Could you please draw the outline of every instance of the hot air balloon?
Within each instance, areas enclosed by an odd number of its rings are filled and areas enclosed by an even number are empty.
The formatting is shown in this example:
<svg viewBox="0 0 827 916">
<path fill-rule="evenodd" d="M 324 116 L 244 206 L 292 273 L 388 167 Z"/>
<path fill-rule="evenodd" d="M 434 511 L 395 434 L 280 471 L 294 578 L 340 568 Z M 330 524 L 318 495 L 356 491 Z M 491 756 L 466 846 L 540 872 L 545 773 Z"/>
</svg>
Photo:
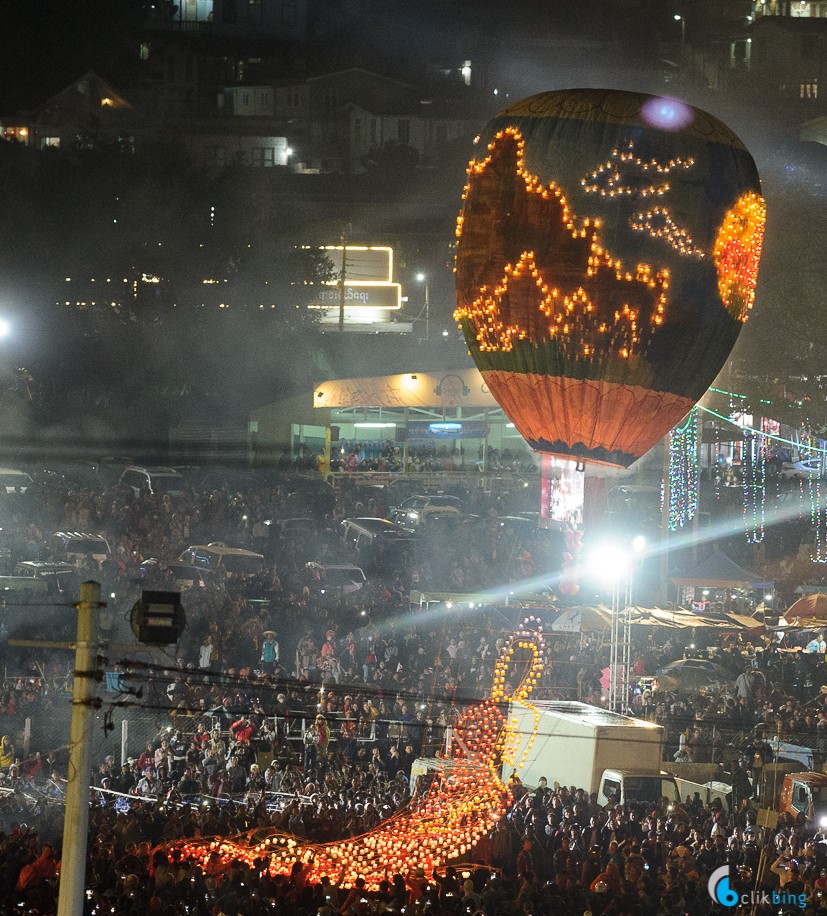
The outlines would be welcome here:
<svg viewBox="0 0 827 916">
<path fill-rule="evenodd" d="M 455 317 L 490 390 L 523 437 L 537 452 L 627 468 L 687 414 L 723 367 L 753 304 L 766 210 L 754 161 L 738 137 L 717 118 L 677 100 L 619 91 L 584 89 L 541 93 L 513 105 L 492 120 L 477 139 L 457 228 Z"/>
</svg>

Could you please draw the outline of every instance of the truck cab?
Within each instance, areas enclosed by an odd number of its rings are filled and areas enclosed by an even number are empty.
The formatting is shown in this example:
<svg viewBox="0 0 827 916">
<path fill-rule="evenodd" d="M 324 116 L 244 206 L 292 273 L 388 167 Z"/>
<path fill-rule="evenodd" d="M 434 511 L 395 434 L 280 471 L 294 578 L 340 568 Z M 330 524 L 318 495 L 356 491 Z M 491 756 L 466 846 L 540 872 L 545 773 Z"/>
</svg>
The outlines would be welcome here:
<svg viewBox="0 0 827 916">
<path fill-rule="evenodd" d="M 785 775 L 779 800 L 779 813 L 788 813 L 794 818 L 803 813 L 807 821 L 820 827 L 827 826 L 827 774 L 815 772 L 804 772 Z"/>
<path fill-rule="evenodd" d="M 650 804 L 656 806 L 664 799 L 671 805 L 680 799 L 675 777 L 663 771 L 657 772 L 650 769 L 605 769 L 599 783 L 597 803 L 605 807 L 612 795 L 620 804 Z"/>
</svg>

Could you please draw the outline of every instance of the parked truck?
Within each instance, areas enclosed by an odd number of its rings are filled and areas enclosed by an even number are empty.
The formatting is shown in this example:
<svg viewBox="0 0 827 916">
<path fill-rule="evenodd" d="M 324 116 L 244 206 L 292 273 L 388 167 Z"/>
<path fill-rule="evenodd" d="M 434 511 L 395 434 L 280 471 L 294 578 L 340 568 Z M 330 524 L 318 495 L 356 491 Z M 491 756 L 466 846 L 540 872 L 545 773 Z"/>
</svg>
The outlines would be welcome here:
<svg viewBox="0 0 827 916">
<path fill-rule="evenodd" d="M 827 828 L 827 773 L 811 772 L 790 773 L 784 776 L 777 807 L 779 813 L 789 813 L 794 818 L 803 813 L 807 821 L 822 830 Z"/>
<path fill-rule="evenodd" d="M 574 701 L 549 702 L 541 701 L 530 706 L 514 701 L 508 710 L 514 736 L 509 760 L 503 761 L 502 778 L 506 784 L 515 772 L 515 764 L 523 760 L 523 767 L 516 771 L 523 783 L 534 788 L 544 776 L 550 785 L 556 783 L 585 789 L 598 794 L 598 803 L 604 806 L 612 795 L 622 802 L 656 802 L 665 797 L 670 802 L 678 801 L 680 793 L 675 777 L 662 771 L 663 726 Z"/>
<path fill-rule="evenodd" d="M 507 785 L 515 774 L 528 788 L 536 788 L 542 776 L 552 785 L 574 786 L 597 794 L 598 803 L 605 806 L 612 797 L 622 803 L 677 803 L 698 792 L 705 805 L 717 798 L 724 802 L 730 787 L 719 782 L 700 784 L 676 777 L 662 769 L 663 727 L 658 725 L 579 702 L 538 702 L 530 706 L 516 701 L 511 703 L 508 714 L 512 736 L 501 770 L 501 779 Z M 444 758 L 419 758 L 413 765 L 411 777 L 450 770 L 451 760 Z"/>
</svg>

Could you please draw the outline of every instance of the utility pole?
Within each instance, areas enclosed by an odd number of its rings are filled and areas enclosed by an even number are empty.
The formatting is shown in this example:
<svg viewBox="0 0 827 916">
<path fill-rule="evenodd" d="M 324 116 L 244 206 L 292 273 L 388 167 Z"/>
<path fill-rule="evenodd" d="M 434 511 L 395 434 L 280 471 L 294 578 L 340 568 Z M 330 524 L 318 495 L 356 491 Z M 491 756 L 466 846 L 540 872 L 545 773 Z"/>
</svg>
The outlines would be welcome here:
<svg viewBox="0 0 827 916">
<path fill-rule="evenodd" d="M 96 682 L 98 678 L 97 666 L 99 609 L 103 606 L 100 600 L 100 583 L 88 581 L 80 585 L 80 600 L 77 605 L 78 616 L 68 769 L 68 777 L 57 916 L 80 916 L 84 910 L 85 875 L 89 817 L 89 784 L 92 765 L 90 734 L 94 720 Z"/>
<path fill-rule="evenodd" d="M 341 235 L 342 254 L 339 278 L 339 331 L 344 332 L 344 315 L 345 289 L 347 258 L 347 245 L 350 226 L 349 223 Z"/>
</svg>

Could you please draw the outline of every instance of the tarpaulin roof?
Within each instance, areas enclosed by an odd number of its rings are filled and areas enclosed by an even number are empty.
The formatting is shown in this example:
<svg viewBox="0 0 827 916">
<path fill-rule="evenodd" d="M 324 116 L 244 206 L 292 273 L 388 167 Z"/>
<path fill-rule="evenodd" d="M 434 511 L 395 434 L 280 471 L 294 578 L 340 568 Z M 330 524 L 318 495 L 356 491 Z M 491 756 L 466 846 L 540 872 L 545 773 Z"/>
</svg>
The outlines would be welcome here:
<svg viewBox="0 0 827 916">
<path fill-rule="evenodd" d="M 772 588 L 774 581 L 766 579 L 754 572 L 740 566 L 719 550 L 716 550 L 696 566 L 679 576 L 673 577 L 673 582 L 677 585 L 688 586 L 697 586 L 717 588 L 738 588 L 749 589 Z"/>
<path fill-rule="evenodd" d="M 737 615 L 725 615 L 721 617 L 699 614 L 685 608 L 666 609 L 662 608 L 645 608 L 636 606 L 629 609 L 631 625 L 672 629 L 712 628 L 717 629 L 745 629 L 758 628 L 763 625 L 753 619 Z M 612 619 L 611 609 L 602 605 L 596 606 L 577 606 L 562 611 L 549 627 L 552 632 L 607 631 L 611 629 Z"/>
<path fill-rule="evenodd" d="M 827 594 L 816 593 L 807 595 L 795 601 L 783 615 L 786 620 L 791 621 L 795 619 L 806 620 L 815 620 L 823 622 L 827 621 Z"/>
<path fill-rule="evenodd" d="M 331 380 L 320 383 L 314 390 L 313 404 L 315 408 L 381 407 L 404 408 L 447 408 L 466 407 L 493 408 L 499 406 L 478 370 L 474 368 L 441 371 L 432 373 L 416 371 L 397 375 Z"/>
</svg>

